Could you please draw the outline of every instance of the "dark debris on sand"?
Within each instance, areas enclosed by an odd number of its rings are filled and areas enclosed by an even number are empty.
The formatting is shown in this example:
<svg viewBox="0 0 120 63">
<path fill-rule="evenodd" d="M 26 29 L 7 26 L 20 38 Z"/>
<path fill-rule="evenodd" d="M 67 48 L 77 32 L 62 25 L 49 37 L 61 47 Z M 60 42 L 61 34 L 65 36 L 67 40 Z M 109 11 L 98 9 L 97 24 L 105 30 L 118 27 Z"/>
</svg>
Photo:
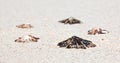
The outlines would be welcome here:
<svg viewBox="0 0 120 63">
<path fill-rule="evenodd" d="M 68 39 L 61 42 L 57 44 L 57 46 L 62 47 L 71 48 L 75 48 L 80 49 L 78 48 L 85 49 L 91 47 L 95 47 L 97 46 L 93 43 L 92 42 L 92 41 L 87 40 L 80 38 L 76 36 L 71 36 L 73 37 L 69 38 Z"/>
<path fill-rule="evenodd" d="M 78 24 L 83 23 L 81 21 L 72 17 L 69 17 L 69 18 L 59 21 L 60 22 L 66 24 Z"/>
</svg>

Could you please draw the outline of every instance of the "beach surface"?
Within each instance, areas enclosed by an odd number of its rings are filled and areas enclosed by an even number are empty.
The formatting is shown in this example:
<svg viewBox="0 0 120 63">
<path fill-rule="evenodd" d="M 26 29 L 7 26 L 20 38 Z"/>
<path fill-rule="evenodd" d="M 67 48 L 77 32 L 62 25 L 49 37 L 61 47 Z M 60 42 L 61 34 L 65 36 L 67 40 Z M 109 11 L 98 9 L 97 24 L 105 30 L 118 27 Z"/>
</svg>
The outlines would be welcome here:
<svg viewBox="0 0 120 63">
<path fill-rule="evenodd" d="M 0 0 L 0 63 L 120 63 L 120 34 L 120 3 L 119 5 L 120 0 Z M 78 37 L 93 41 L 97 46 L 93 48 L 81 49 L 72 49 L 60 48 L 56 45 L 60 42 L 71 37 L 72 36 L 78 36 Z M 14 42 L 14 40 L 21 36 L 25 35 L 29 35 L 30 34 L 38 37 L 41 39 L 37 42 L 23 43 L 18 43 Z M 105 34 L 87 35 L 87 31 L 95 27 L 100 27 L 109 31 L 111 33 Z M 61 20 L 68 18 L 69 17 L 73 17 L 82 21 L 84 23 L 80 24 L 76 24 L 72 25 L 59 23 L 58 21 Z M 16 27 L 16 25 L 23 24 L 25 23 L 29 23 L 34 26 L 34 28 L 28 29 L 21 29 Z"/>
</svg>

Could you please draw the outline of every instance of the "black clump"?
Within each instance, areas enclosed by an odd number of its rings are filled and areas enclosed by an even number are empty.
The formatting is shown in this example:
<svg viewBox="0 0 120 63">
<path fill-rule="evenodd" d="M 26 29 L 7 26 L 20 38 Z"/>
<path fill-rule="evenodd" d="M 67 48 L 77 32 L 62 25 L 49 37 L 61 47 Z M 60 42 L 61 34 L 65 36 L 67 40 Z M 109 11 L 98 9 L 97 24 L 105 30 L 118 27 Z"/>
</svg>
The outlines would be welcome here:
<svg viewBox="0 0 120 63">
<path fill-rule="evenodd" d="M 60 22 L 66 24 L 78 24 L 83 23 L 81 21 L 72 17 L 69 17 L 69 18 L 59 21 Z"/>
<path fill-rule="evenodd" d="M 72 48 L 76 48 L 79 49 L 77 48 L 86 49 L 86 47 L 95 47 L 96 45 L 92 43 L 92 41 L 87 40 L 80 38 L 76 36 L 71 36 L 73 37 L 69 38 L 68 39 L 58 43 L 57 46 L 61 47 Z"/>
</svg>

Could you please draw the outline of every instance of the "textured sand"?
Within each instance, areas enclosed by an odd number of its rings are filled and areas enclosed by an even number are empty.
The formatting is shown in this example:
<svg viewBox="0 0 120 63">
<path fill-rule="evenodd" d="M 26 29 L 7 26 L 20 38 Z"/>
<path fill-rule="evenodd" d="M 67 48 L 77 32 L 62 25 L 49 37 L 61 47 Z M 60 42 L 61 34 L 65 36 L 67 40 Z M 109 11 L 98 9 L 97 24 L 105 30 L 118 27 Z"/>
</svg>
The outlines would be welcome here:
<svg viewBox="0 0 120 63">
<path fill-rule="evenodd" d="M 0 63 L 120 63 L 120 34 L 120 7 L 119 0 L 0 0 Z M 85 39 L 88 39 L 92 41 L 98 46 L 94 48 L 89 48 L 85 50 L 81 49 L 70 49 L 60 48 L 56 46 L 57 43 L 66 39 L 72 36 L 75 35 Z M 20 36 L 25 35 L 27 35 L 30 34 L 40 37 L 40 38 L 39 42 L 35 43 L 15 43 L 14 40 Z M 87 31 L 92 28 L 97 26 L 98 28 L 98 26 L 105 29 L 110 31 L 110 33 L 102 35 L 94 35 L 96 36 L 91 35 L 87 35 Z M 58 22 L 59 20 L 70 17 L 72 16 L 81 20 L 84 24 L 66 25 L 62 24 Z M 23 24 L 24 23 L 29 23 L 31 24 L 35 27 L 31 29 L 19 29 L 15 27 L 15 26 L 19 24 Z M 103 39 L 105 40 L 100 40 Z"/>
</svg>

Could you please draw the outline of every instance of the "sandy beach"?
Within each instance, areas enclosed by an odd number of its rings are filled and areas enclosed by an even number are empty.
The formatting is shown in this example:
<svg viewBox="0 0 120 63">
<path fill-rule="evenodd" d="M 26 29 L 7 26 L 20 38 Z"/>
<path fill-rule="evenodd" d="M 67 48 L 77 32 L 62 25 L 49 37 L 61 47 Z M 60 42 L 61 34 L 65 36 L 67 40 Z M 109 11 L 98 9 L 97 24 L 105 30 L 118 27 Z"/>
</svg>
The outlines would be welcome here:
<svg viewBox="0 0 120 63">
<path fill-rule="evenodd" d="M 120 63 L 120 34 L 120 7 L 119 0 L 0 0 L 0 63 Z M 93 48 L 81 49 L 71 49 L 61 48 L 57 47 L 57 44 L 62 41 L 72 36 L 76 36 L 93 41 L 97 46 Z M 17 43 L 13 41 L 20 36 L 27 35 L 29 34 L 34 35 L 40 38 L 41 39 L 37 42 L 23 43 Z M 94 27 L 100 27 L 109 31 L 111 33 L 105 34 L 87 35 L 87 31 Z M 80 24 L 76 24 L 72 25 L 66 24 L 67 25 L 57 22 L 60 20 L 68 18 L 69 17 L 73 17 L 78 19 L 82 21 L 84 23 Z M 22 24 L 25 23 L 29 23 L 34 26 L 34 28 L 28 29 L 21 29 L 16 27 L 16 25 Z"/>
</svg>

